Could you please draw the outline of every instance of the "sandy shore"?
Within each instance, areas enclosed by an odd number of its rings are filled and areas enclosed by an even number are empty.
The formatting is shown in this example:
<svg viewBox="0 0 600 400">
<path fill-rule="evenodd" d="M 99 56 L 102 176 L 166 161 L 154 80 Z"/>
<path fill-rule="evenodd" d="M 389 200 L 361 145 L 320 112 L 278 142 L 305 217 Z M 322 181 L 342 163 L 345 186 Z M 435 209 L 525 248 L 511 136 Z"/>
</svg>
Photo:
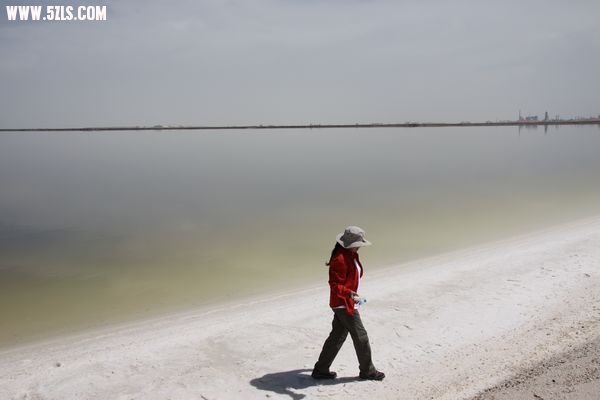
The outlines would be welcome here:
<svg viewBox="0 0 600 400">
<path fill-rule="evenodd" d="M 508 400 L 543 399 L 547 400 L 560 399 L 600 399 L 600 335 L 594 340 L 583 344 L 548 359 L 511 377 L 505 381 L 480 393 L 474 400 L 492 399 L 499 400 Z"/>
<path fill-rule="evenodd" d="M 363 257 L 367 262 L 361 292 L 369 301 L 360 313 L 371 338 L 375 364 L 388 375 L 383 382 L 358 381 L 357 362 L 349 339 L 332 368 L 340 375 L 335 381 L 317 383 L 308 376 L 330 327 L 331 311 L 327 308 L 328 294 L 325 266 L 321 284 L 292 292 L 112 328 L 0 352 L 0 399 L 9 399 L 293 399 L 312 398 L 445 399 L 597 399 L 600 392 L 599 334 L 600 330 L 600 218 L 592 218 L 544 231 L 394 267 L 369 270 L 367 252 Z"/>
</svg>

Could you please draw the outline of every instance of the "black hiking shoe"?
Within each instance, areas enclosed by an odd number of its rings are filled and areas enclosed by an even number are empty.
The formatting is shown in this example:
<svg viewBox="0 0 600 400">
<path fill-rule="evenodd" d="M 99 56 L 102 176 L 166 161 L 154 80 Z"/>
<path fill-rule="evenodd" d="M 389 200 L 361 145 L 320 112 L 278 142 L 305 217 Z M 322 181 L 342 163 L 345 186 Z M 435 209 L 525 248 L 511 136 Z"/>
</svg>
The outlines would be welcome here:
<svg viewBox="0 0 600 400">
<path fill-rule="evenodd" d="M 330 371 L 326 372 L 322 372 L 315 370 L 311 373 L 312 378 L 320 380 L 321 379 L 334 379 L 337 377 L 337 373 L 335 372 Z"/>
<path fill-rule="evenodd" d="M 370 380 L 381 381 L 385 378 L 385 374 L 379 371 L 375 371 L 368 374 L 361 373 L 359 374 L 359 378 L 363 380 Z"/>
</svg>

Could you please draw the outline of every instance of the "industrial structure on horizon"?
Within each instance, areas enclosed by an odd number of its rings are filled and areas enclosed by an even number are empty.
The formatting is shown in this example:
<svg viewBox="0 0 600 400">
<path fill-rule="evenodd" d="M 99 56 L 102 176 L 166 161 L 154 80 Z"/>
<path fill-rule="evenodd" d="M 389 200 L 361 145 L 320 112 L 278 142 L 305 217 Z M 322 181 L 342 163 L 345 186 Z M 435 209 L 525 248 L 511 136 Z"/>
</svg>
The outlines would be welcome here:
<svg viewBox="0 0 600 400">
<path fill-rule="evenodd" d="M 519 113 L 518 122 L 538 122 L 540 121 L 537 115 L 523 116 L 520 109 L 519 109 Z M 554 119 L 550 119 L 549 116 L 548 111 L 545 111 L 544 120 L 543 118 L 542 122 L 560 121 L 560 116 L 556 115 Z"/>
</svg>

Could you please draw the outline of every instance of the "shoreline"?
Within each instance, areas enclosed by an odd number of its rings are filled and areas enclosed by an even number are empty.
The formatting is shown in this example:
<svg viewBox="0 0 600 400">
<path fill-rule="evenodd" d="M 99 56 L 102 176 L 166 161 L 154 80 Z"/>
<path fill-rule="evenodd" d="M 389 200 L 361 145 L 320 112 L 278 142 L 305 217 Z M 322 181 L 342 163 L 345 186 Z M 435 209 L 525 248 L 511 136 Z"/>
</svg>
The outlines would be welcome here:
<svg viewBox="0 0 600 400">
<path fill-rule="evenodd" d="M 344 345 L 333 367 L 341 377 L 330 384 L 316 384 L 308 375 L 329 330 L 331 314 L 327 307 L 328 290 L 325 282 L 301 288 L 295 291 L 257 296 L 239 302 L 212 306 L 162 317 L 127 323 L 0 351 L 0 397 L 8 399 L 26 398 L 122 398 L 133 399 L 192 398 L 221 399 L 274 397 L 293 399 L 321 397 L 336 398 L 375 396 L 384 399 L 395 399 L 401 392 L 404 398 L 467 399 L 481 394 L 523 371 L 576 347 L 593 342 L 600 326 L 600 274 L 596 268 L 600 259 L 600 217 L 593 217 L 532 233 L 399 265 L 368 270 L 361 284 L 361 291 L 370 301 L 361 313 L 371 340 L 376 365 L 389 376 L 381 383 L 356 381 L 356 364 L 350 340 Z"/>
<path fill-rule="evenodd" d="M 18 342 L 0 345 L 0 360 L 2 354 L 34 347 L 43 347 L 66 341 L 73 341 L 93 335 L 110 333 L 114 331 L 162 321 L 166 319 L 178 319 L 200 314 L 208 315 L 250 305 L 265 303 L 288 296 L 301 296 L 316 292 L 320 293 L 327 290 L 327 268 L 324 267 L 322 277 L 299 285 L 288 284 L 281 289 L 270 287 L 263 293 L 244 294 L 229 300 L 222 298 L 192 306 L 174 306 L 169 309 L 141 314 L 134 314 L 117 322 L 96 324 L 59 332 L 52 332 Z M 423 268 L 423 265 L 434 266 L 448 260 L 471 255 L 475 253 L 495 248 L 516 241 L 524 241 L 560 228 L 579 225 L 600 217 L 598 216 L 580 218 L 569 222 L 553 225 L 486 242 L 478 243 L 469 246 L 396 263 L 385 263 L 372 267 L 368 266 L 367 275 L 372 278 L 376 277 L 380 279 L 389 273 L 403 274 Z"/>
<path fill-rule="evenodd" d="M 137 126 L 91 127 L 49 128 L 0 128 L 0 133 L 19 132 L 92 132 L 121 131 L 148 131 L 207 130 L 252 130 L 275 129 L 322 129 L 355 128 L 387 128 L 452 127 L 474 127 L 497 126 L 511 126 L 528 127 L 570 125 L 600 125 L 600 118 L 591 118 L 587 119 L 557 120 L 522 121 L 474 122 L 416 122 L 394 123 L 360 123 L 348 124 L 342 123 L 320 124 L 263 124 L 241 125 L 192 125 L 188 126 L 176 125 Z"/>
</svg>

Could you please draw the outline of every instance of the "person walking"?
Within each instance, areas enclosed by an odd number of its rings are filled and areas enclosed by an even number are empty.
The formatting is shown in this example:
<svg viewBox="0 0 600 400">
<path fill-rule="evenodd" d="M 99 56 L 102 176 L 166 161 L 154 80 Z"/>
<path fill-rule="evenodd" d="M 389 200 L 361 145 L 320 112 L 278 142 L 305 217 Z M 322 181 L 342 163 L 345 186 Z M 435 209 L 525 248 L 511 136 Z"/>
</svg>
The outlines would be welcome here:
<svg viewBox="0 0 600 400">
<path fill-rule="evenodd" d="M 371 350 L 368 336 L 361 320 L 358 309 L 365 300 L 358 295 L 359 283 L 364 271 L 357 252 L 361 247 L 371 245 L 365 238 L 365 231 L 357 226 L 349 226 L 340 234 L 336 238 L 336 243 L 329 260 L 326 264 L 329 268 L 330 306 L 334 313 L 331 332 L 325 342 L 311 375 L 315 379 L 333 379 L 337 376 L 336 372 L 330 371 L 330 367 L 346 339 L 348 334 L 351 336 L 359 363 L 359 379 L 382 381 L 386 374 L 377 370 L 372 361 Z"/>
</svg>

